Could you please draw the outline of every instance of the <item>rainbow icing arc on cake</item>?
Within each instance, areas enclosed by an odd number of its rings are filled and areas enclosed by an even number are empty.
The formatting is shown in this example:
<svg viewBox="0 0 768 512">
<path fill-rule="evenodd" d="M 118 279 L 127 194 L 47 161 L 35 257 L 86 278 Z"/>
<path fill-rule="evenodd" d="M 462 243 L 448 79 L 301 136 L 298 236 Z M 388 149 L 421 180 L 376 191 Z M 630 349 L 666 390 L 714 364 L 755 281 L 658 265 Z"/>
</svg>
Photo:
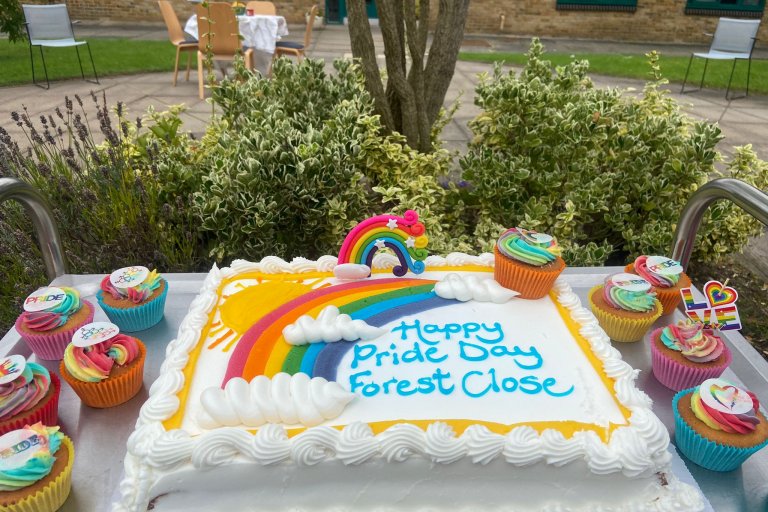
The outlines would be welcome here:
<svg viewBox="0 0 768 512">
<path fill-rule="evenodd" d="M 416 274 L 423 273 L 425 268 L 424 261 L 428 254 L 426 247 L 428 243 L 424 225 L 419 220 L 418 213 L 409 209 L 402 217 L 391 215 L 380 215 L 364 220 L 351 230 L 342 243 L 338 258 L 338 265 L 349 263 L 362 264 L 372 267 L 373 258 L 377 251 L 385 247 L 391 249 L 397 257 L 400 263 L 392 268 L 392 272 L 399 277 L 404 276 L 409 270 Z"/>
<path fill-rule="evenodd" d="M 259 375 L 272 376 L 279 372 L 291 374 L 302 372 L 312 377 L 323 377 L 330 381 L 336 379 L 336 368 L 341 357 L 352 348 L 353 343 L 316 343 L 309 345 L 293 346 L 286 343 L 281 333 L 284 328 L 303 315 L 315 316 L 328 305 L 338 306 L 340 312 L 349 315 L 354 319 L 364 320 L 370 325 L 379 327 L 402 316 L 450 305 L 456 302 L 436 296 L 434 290 L 435 280 L 389 278 L 360 281 L 321 288 L 301 296 L 279 307 L 262 318 L 243 335 L 230 359 L 222 387 L 232 378 L 240 377 L 248 381 Z"/>
</svg>

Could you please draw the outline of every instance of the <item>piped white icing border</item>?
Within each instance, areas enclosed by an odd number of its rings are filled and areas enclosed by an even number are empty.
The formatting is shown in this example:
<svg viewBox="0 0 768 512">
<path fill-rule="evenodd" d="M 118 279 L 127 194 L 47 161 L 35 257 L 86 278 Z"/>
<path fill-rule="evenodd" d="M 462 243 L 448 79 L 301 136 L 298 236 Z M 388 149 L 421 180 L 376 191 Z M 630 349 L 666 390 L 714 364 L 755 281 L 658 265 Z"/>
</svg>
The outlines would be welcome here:
<svg viewBox="0 0 768 512">
<path fill-rule="evenodd" d="M 169 343 L 159 377 L 150 388 L 149 397 L 141 409 L 135 430 L 129 438 L 125 466 L 125 477 L 120 485 L 121 501 L 113 507 L 114 512 L 138 512 L 146 508 L 151 487 L 161 474 L 187 462 L 197 469 L 210 469 L 241 458 L 264 466 L 290 460 L 299 465 L 313 465 L 333 457 L 348 465 L 359 464 L 380 455 L 390 462 L 403 461 L 413 456 L 424 456 L 439 464 L 448 464 L 468 456 L 476 464 L 486 464 L 500 456 L 513 466 L 525 466 L 539 462 L 559 466 L 583 459 L 594 474 L 603 475 L 620 472 L 629 477 L 669 470 L 668 432 L 651 410 L 651 399 L 634 385 L 638 374 L 623 360 L 591 313 L 581 306 L 580 300 L 562 277 L 554 285 L 560 303 L 568 310 L 608 375 L 614 379 L 616 397 L 631 413 L 628 426 L 616 428 L 607 444 L 592 431 L 578 432 L 568 440 L 557 430 L 546 430 L 541 434 L 526 426 L 514 428 L 506 435 L 496 434 L 479 425 L 471 426 L 458 438 L 450 426 L 441 422 L 431 423 L 426 432 L 411 424 L 398 424 L 375 436 L 365 423 L 353 423 L 340 430 L 317 425 L 290 439 L 282 426 L 270 424 L 261 427 L 255 436 L 239 428 L 219 428 L 195 437 L 180 429 L 166 431 L 161 423 L 175 414 L 180 405 L 177 395 L 184 386 L 183 370 L 218 299 L 218 289 L 222 280 L 247 272 L 282 273 L 333 272 L 337 257 L 325 256 L 315 261 L 298 258 L 289 263 L 271 255 L 256 263 L 236 259 L 229 268 L 213 266 L 180 326 L 177 338 Z M 494 255 L 489 253 L 473 256 L 452 252 L 447 257 L 429 256 L 425 262 L 428 267 L 446 267 L 472 265 L 493 267 Z M 378 253 L 373 262 L 373 269 L 391 268 L 398 263 L 397 257 Z"/>
</svg>

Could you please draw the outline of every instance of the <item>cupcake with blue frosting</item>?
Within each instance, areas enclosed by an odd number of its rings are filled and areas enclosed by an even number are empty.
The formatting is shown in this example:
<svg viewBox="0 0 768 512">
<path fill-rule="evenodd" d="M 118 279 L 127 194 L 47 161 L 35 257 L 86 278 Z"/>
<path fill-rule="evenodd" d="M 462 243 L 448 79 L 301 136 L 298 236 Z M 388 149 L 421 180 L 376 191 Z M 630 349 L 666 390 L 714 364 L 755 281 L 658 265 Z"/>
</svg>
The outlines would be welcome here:
<svg viewBox="0 0 768 512">
<path fill-rule="evenodd" d="M 675 419 L 675 445 L 691 461 L 709 470 L 723 472 L 735 470 L 753 454 L 768 444 L 768 423 L 765 416 L 760 410 L 760 404 L 756 396 L 745 388 L 719 378 L 705 380 L 701 385 L 678 392 L 673 399 L 673 412 Z"/>
<path fill-rule="evenodd" d="M 101 283 L 101 289 L 97 294 L 98 303 L 112 322 L 118 326 L 122 332 L 133 332 L 145 330 L 157 324 L 163 318 L 164 308 L 168 290 L 168 282 L 155 270 L 150 272 L 146 267 L 138 266 L 133 266 L 120 269 L 104 277 Z"/>
<path fill-rule="evenodd" d="M 593 287 L 588 295 L 592 311 L 600 325 L 612 340 L 622 342 L 635 342 L 641 340 L 653 324 L 662 315 L 662 306 L 651 290 L 651 285 L 641 277 L 633 274 L 622 273 L 608 276 L 603 284 Z"/>
<path fill-rule="evenodd" d="M 0 467 L 0 510 L 7 512 L 53 512 L 62 507 L 70 492 L 72 469 L 74 461 L 74 448 L 70 439 L 59 432 L 59 428 L 55 426 L 44 426 L 41 422 L 8 433 L 0 437 L 0 451 L 3 455 L 3 463 Z"/>
<path fill-rule="evenodd" d="M 519 292 L 519 297 L 525 299 L 539 299 L 545 296 L 552 288 L 556 279 L 566 266 L 561 256 L 561 250 L 555 238 L 549 235 L 519 228 L 512 228 L 503 233 L 494 247 L 495 260 L 494 271 L 494 279 L 506 288 Z"/>
</svg>

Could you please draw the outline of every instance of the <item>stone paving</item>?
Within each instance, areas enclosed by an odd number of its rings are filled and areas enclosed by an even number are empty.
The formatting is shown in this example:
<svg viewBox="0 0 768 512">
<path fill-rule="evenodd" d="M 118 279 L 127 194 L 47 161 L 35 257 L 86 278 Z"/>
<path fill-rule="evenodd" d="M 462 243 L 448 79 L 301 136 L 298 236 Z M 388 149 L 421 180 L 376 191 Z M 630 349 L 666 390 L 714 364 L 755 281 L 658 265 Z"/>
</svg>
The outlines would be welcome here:
<svg viewBox="0 0 768 512">
<path fill-rule="evenodd" d="M 182 73 L 177 87 L 171 87 L 171 73 L 157 73 L 103 78 L 99 86 L 78 80 L 57 81 L 46 91 L 30 85 L 0 88 L 0 125 L 15 136 L 23 136 L 9 115 L 24 104 L 35 119 L 40 114 L 53 112 L 55 107 L 63 107 L 65 96 L 79 95 L 86 99 L 90 91 L 105 92 L 110 105 L 122 100 L 132 116 L 140 116 L 150 105 L 159 111 L 171 105 L 186 104 L 187 110 L 183 116 L 186 129 L 198 135 L 203 132 L 211 114 L 211 105 L 197 97 L 196 73 L 193 68 L 190 82 L 184 82 Z M 722 90 L 707 89 L 691 94 L 679 95 L 679 86 L 672 86 L 672 94 L 692 116 L 719 123 L 725 137 L 718 148 L 729 157 L 734 146 L 752 144 L 761 158 L 768 160 L 768 96 L 753 96 L 743 99 L 727 101 Z M 467 123 L 480 112 L 473 102 L 478 73 L 492 71 L 492 65 L 459 61 L 446 100 L 447 105 L 459 98 L 461 105 L 454 118 L 446 127 L 442 135 L 448 149 L 463 152 L 471 136 Z M 705 49 L 698 46 L 560 40 L 543 40 L 548 51 L 604 53 L 643 53 L 654 48 L 669 55 L 685 55 Z M 308 54 L 312 57 L 326 59 L 328 69 L 334 58 L 351 56 L 349 37 L 345 26 L 328 26 L 321 30 L 315 30 Z M 136 27 L 103 23 L 77 26 L 78 38 L 115 37 L 142 39 L 163 39 L 167 37 L 164 26 L 147 24 Z M 467 35 L 463 49 L 467 51 L 526 51 L 529 39 L 519 38 Z M 762 270 L 768 279 L 768 241 L 763 237 L 748 247 L 747 258 Z M 620 87 L 632 93 L 642 89 L 643 81 L 593 75 L 596 85 L 602 87 Z M 290 40 L 299 40 L 303 35 L 303 26 L 290 26 Z M 265 70 L 270 57 L 263 54 L 258 57 L 257 67 Z M 378 49 L 383 49 L 380 33 L 373 36 Z M 768 50 L 759 50 L 757 57 L 768 58 Z M 89 115 L 93 123 L 96 115 Z"/>
</svg>

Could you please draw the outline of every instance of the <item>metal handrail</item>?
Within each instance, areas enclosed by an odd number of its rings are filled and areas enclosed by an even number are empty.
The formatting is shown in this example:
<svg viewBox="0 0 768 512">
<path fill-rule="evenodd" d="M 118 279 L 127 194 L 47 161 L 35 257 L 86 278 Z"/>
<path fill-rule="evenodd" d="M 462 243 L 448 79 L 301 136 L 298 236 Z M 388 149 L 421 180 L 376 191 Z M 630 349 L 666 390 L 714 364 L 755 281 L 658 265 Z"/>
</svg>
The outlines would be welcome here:
<svg viewBox="0 0 768 512">
<path fill-rule="evenodd" d="M 67 273 L 67 265 L 57 227 L 54 221 L 53 214 L 45 198 L 36 188 L 15 178 L 0 178 L 0 204 L 7 200 L 15 200 L 22 204 L 27 214 L 32 220 L 40 246 L 48 278 L 51 281 L 58 277 Z"/>
<path fill-rule="evenodd" d="M 727 199 L 741 208 L 764 224 L 768 226 L 768 194 L 742 181 L 731 178 L 720 178 L 709 182 L 698 189 L 689 199 L 681 214 L 675 233 L 672 246 L 672 258 L 680 262 L 685 270 L 687 268 L 693 249 L 695 239 L 703 214 L 712 203 L 721 199 Z"/>
</svg>

